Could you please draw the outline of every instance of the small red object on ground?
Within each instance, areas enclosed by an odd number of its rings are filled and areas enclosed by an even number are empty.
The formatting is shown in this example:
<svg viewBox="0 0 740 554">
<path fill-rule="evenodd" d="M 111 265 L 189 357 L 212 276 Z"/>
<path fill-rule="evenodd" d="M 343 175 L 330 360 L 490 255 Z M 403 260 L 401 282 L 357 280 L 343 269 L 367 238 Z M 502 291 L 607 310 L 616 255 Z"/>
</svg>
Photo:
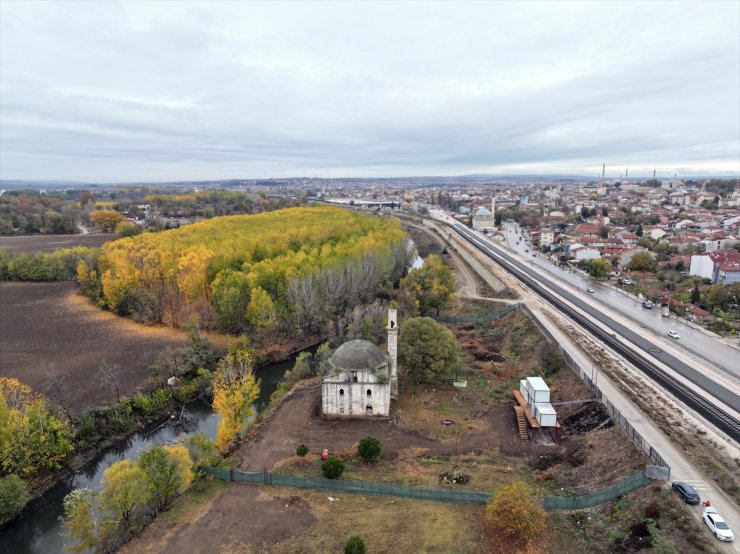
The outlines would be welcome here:
<svg viewBox="0 0 740 554">
<path fill-rule="evenodd" d="M 328 449 L 324 449 L 322 453 L 322 460 L 327 460 L 328 458 Z"/>
</svg>

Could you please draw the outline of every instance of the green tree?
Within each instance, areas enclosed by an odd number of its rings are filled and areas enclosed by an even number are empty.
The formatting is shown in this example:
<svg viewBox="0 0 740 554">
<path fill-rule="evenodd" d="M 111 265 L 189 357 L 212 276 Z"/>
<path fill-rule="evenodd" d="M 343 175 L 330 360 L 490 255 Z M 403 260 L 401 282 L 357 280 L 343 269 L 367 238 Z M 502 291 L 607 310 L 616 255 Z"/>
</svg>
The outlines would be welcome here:
<svg viewBox="0 0 740 554">
<path fill-rule="evenodd" d="M 215 441 L 211 439 L 203 432 L 199 432 L 187 438 L 184 443 L 193 462 L 193 467 L 205 467 L 217 465 L 221 461 L 221 456 L 215 444 Z"/>
<path fill-rule="evenodd" d="M 135 236 L 140 234 L 145 231 L 141 226 L 129 221 L 121 221 L 115 228 L 115 233 L 123 238 Z"/>
<path fill-rule="evenodd" d="M 545 531 L 547 524 L 547 515 L 541 506 L 533 497 L 533 491 L 531 487 L 522 481 L 516 481 L 510 484 L 500 487 L 491 498 L 486 508 L 486 518 L 493 526 L 496 531 L 508 537 L 515 538 L 526 541 L 532 540 Z"/>
<path fill-rule="evenodd" d="M 277 322 L 277 314 L 272 300 L 268 293 L 260 287 L 252 289 L 249 303 L 247 307 L 246 314 L 247 318 L 252 325 L 257 328 L 269 329 L 274 327 Z"/>
<path fill-rule="evenodd" d="M 541 372 L 543 377 L 550 377 L 558 374 L 566 365 L 565 359 L 560 349 L 555 346 L 548 346 L 541 351 L 540 358 L 540 364 Z"/>
<path fill-rule="evenodd" d="M 123 526 L 129 526 L 137 513 L 141 511 L 148 499 L 147 491 L 142 487 L 142 483 L 146 482 L 147 476 L 143 469 L 137 464 L 130 460 L 122 460 L 113 464 L 104 471 L 102 482 L 102 491 L 100 495 L 100 499 L 103 510 L 113 519 L 121 521 Z"/>
<path fill-rule="evenodd" d="M 326 460 L 322 462 L 321 467 L 322 473 L 326 479 L 336 479 L 341 476 L 345 469 L 345 464 L 339 459 L 333 456 L 329 456 Z"/>
<path fill-rule="evenodd" d="M 628 266 L 630 270 L 637 271 L 642 271 L 655 272 L 658 268 L 658 262 L 647 252 L 637 252 L 630 261 Z"/>
<path fill-rule="evenodd" d="M 381 449 L 381 444 L 377 438 L 371 436 L 367 436 L 360 440 L 358 447 L 358 453 L 364 461 L 371 461 L 376 459 L 380 455 Z"/>
<path fill-rule="evenodd" d="M 344 549 L 344 554 L 365 554 L 366 550 L 365 544 L 363 540 L 360 536 L 351 536 L 345 544 Z"/>
<path fill-rule="evenodd" d="M 11 474 L 0 478 L 0 527 L 15 517 L 24 507 L 30 498 L 26 484 L 15 474 Z"/>
<path fill-rule="evenodd" d="M 459 369 L 461 361 L 461 352 L 459 343 L 450 330 L 440 325 L 428 317 L 420 317 L 407 320 L 401 327 L 398 348 L 398 355 L 399 363 L 407 375 L 420 382 L 428 382 L 452 375 Z"/>
<path fill-rule="evenodd" d="M 150 511 L 154 516 L 158 513 L 177 495 L 184 491 L 192 480 L 192 464 L 185 448 L 176 449 L 154 445 L 143 451 L 137 462 L 137 466 L 143 471 L 144 479 L 142 483 L 146 496 L 146 503 Z"/>
<path fill-rule="evenodd" d="M 309 452 L 309 447 L 305 444 L 301 444 L 297 447 L 296 452 L 296 454 L 301 457 L 305 457 Z"/>
<path fill-rule="evenodd" d="M 72 491 L 65 498 L 63 504 L 64 512 L 63 521 L 64 531 L 63 536 L 74 541 L 72 545 L 65 548 L 73 552 L 82 552 L 93 549 L 97 545 L 100 538 L 99 520 L 95 508 L 95 502 L 98 496 L 99 492 L 88 488 L 80 488 Z"/>
<path fill-rule="evenodd" d="M 438 312 L 450 300 L 455 288 L 454 276 L 450 268 L 445 265 L 440 257 L 436 255 L 429 255 L 424 261 L 424 265 L 411 271 L 401 282 L 401 288 L 409 291 L 414 297 L 421 314 L 425 315 L 434 311 Z"/>
<path fill-rule="evenodd" d="M 597 278 L 601 277 L 605 277 L 609 275 L 611 271 L 611 264 L 603 258 L 588 260 L 586 269 L 589 274 Z"/>
<path fill-rule="evenodd" d="M 0 468 L 5 473 L 18 472 L 25 476 L 42 471 L 59 469 L 74 448 L 72 441 L 73 433 L 67 422 L 56 418 L 48 409 L 45 397 L 32 391 L 28 386 L 13 378 L 0 378 Z"/>
<path fill-rule="evenodd" d="M 695 283 L 691 294 L 691 301 L 694 305 L 698 305 L 700 303 L 701 299 L 701 295 L 698 287 L 698 283 Z"/>
<path fill-rule="evenodd" d="M 729 287 L 719 284 L 717 284 L 710 287 L 705 293 L 704 298 L 707 305 L 711 308 L 719 308 L 723 309 L 730 301 Z"/>
</svg>

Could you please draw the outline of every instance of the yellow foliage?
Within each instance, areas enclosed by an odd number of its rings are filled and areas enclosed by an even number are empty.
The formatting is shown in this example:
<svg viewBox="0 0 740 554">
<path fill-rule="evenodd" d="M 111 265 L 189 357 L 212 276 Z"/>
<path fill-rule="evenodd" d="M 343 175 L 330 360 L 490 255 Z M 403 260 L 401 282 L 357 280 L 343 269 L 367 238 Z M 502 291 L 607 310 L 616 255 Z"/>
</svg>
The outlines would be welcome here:
<svg viewBox="0 0 740 554">
<path fill-rule="evenodd" d="M 253 414 L 252 404 L 259 397 L 259 384 L 251 370 L 253 361 L 250 354 L 243 349 L 235 349 L 230 352 L 220 363 L 213 382 L 213 407 L 221 416 L 216 439 L 216 446 L 223 452 L 227 451 L 240 432 L 243 426 Z"/>
<path fill-rule="evenodd" d="M 179 492 L 186 490 L 193 481 L 195 477 L 193 469 L 193 462 L 187 449 L 184 445 L 180 444 L 169 446 L 164 446 L 164 449 L 170 462 L 178 466 L 178 472 L 181 477 L 181 488 Z"/>
<path fill-rule="evenodd" d="M 489 502 L 486 509 L 486 519 L 493 525 L 495 530 L 509 537 L 514 537 L 524 540 L 529 540 L 544 532 L 547 526 L 547 514 L 541 506 L 533 497 L 533 491 L 531 487 L 522 481 L 517 481 L 499 488 Z"/>
<path fill-rule="evenodd" d="M 387 278 L 392 267 L 393 247 L 403 242 L 407 237 L 396 220 L 369 216 L 332 206 L 285 209 L 253 215 L 218 217 L 165 232 L 143 234 L 110 242 L 102 247 L 99 262 L 102 290 L 110 308 L 116 311 L 126 298 L 150 307 L 156 322 L 175 317 L 179 306 L 186 302 L 202 311 L 203 321 L 209 318 L 208 308 L 215 309 L 224 327 L 237 329 L 253 316 L 257 324 L 271 326 L 274 320 L 270 313 L 283 314 L 286 303 L 285 292 L 290 281 L 370 256 L 376 257 L 382 275 Z M 256 288 L 261 289 L 248 316 L 246 303 Z M 234 285 L 239 281 L 248 289 L 243 291 Z M 218 277 L 229 273 L 228 279 Z"/>
</svg>

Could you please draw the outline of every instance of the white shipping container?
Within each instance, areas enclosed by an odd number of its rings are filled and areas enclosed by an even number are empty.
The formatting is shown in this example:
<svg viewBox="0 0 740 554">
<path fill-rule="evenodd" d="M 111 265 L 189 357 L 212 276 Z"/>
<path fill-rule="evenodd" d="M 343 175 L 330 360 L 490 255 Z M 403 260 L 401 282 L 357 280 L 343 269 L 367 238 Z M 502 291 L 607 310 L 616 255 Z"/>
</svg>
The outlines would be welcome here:
<svg viewBox="0 0 740 554">
<path fill-rule="evenodd" d="M 520 386 L 519 390 L 520 394 L 524 397 L 525 401 L 529 402 L 528 401 L 528 397 L 526 383 L 527 383 L 526 379 L 522 379 L 521 381 L 520 379 Z"/>
<path fill-rule="evenodd" d="M 556 427 L 557 423 L 557 413 L 550 403 L 534 403 L 534 416 L 542 428 L 543 427 Z"/>
<path fill-rule="evenodd" d="M 529 377 L 525 380 L 527 381 L 528 403 L 550 403 L 550 392 L 549 388 L 543 379 L 539 377 Z"/>
</svg>

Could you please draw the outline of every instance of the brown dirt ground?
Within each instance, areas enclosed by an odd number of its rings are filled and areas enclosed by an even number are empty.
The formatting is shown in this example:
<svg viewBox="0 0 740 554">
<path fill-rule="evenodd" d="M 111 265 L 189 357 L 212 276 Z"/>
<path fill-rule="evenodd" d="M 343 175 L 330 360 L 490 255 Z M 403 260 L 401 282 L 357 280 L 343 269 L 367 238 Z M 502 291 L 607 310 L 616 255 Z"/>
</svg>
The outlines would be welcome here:
<svg viewBox="0 0 740 554">
<path fill-rule="evenodd" d="M 0 249 L 4 249 L 9 253 L 51 252 L 61 248 L 70 248 L 75 246 L 98 247 L 107 242 L 119 238 L 114 234 L 80 234 L 76 235 L 41 235 L 0 237 Z"/>
<path fill-rule="evenodd" d="M 37 390 L 42 390 L 44 375 L 41 362 L 53 362 L 57 369 L 67 371 L 71 378 L 71 388 L 78 396 L 75 405 L 80 413 L 88 409 L 111 404 L 114 400 L 112 394 L 101 386 L 97 373 L 101 361 L 106 360 L 122 366 L 121 394 L 129 395 L 145 384 L 148 377 L 147 366 L 157 354 L 169 348 L 182 346 L 186 338 L 185 332 L 159 327 L 146 327 L 101 310 L 77 293 L 72 282 L 37 283 L 7 283 L 0 283 L 0 376 L 15 377 Z"/>
</svg>

